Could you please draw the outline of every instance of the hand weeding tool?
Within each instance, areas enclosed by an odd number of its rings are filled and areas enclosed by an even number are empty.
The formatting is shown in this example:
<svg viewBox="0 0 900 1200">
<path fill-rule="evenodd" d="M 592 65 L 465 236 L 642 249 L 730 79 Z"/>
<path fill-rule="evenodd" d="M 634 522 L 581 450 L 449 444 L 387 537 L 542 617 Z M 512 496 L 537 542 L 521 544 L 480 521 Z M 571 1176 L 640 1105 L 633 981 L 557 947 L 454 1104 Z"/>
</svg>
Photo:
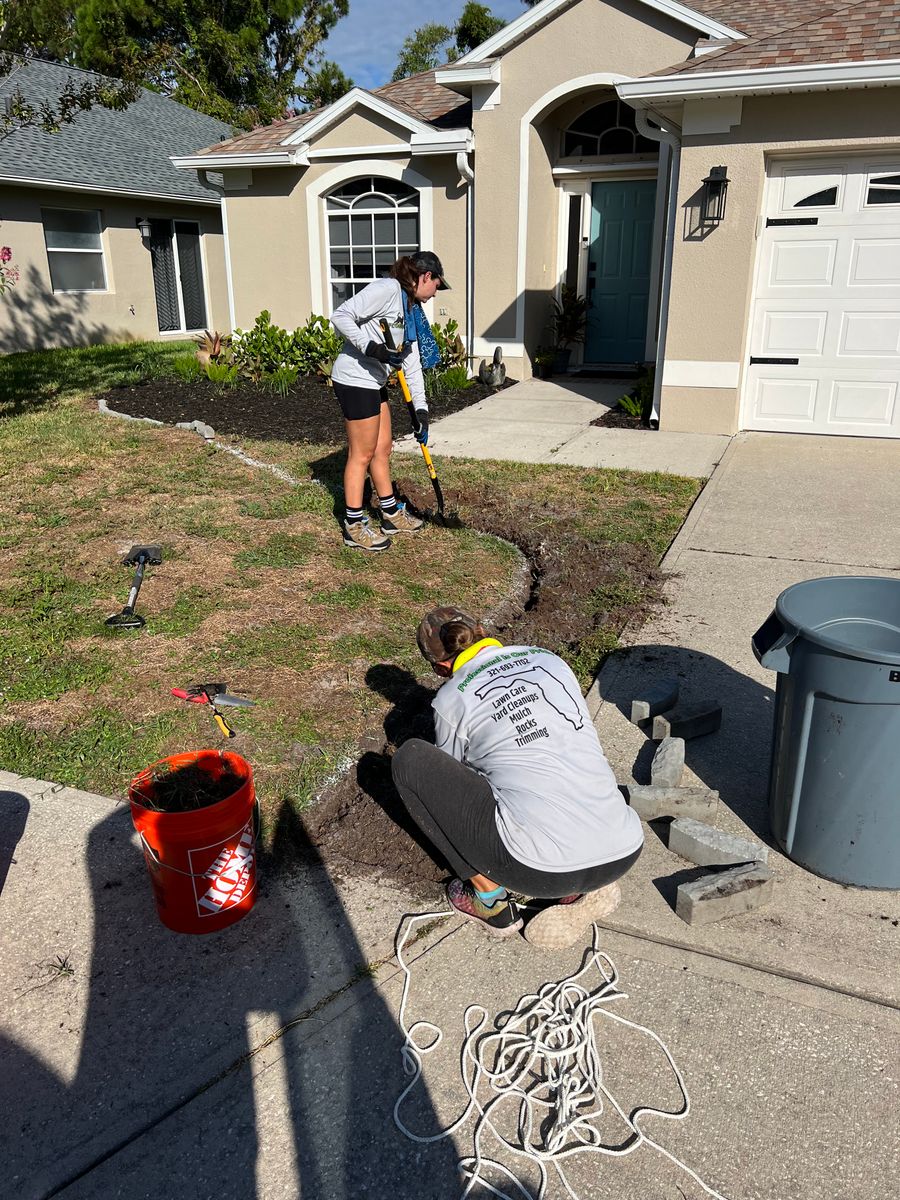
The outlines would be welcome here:
<svg viewBox="0 0 900 1200">
<path fill-rule="evenodd" d="M 229 739 L 237 735 L 219 711 L 219 707 L 251 707 L 255 705 L 255 701 L 227 693 L 227 684 L 223 682 L 214 683 L 193 685 L 186 688 L 172 688 L 171 693 L 176 697 L 192 703 L 209 705 L 217 725 L 224 736 Z"/>
<path fill-rule="evenodd" d="M 462 528 L 462 523 L 456 513 L 444 514 L 444 496 L 430 452 L 425 444 L 419 443 L 420 447 L 437 500 L 437 513 L 427 512 L 424 515 L 430 518 L 436 524 L 452 528 Z M 420 425 L 403 369 L 398 367 L 397 373 L 398 379 L 414 433 L 419 431 Z M 381 325 L 388 348 L 392 350 L 396 349 L 391 330 L 387 320 L 382 320 Z"/>
<path fill-rule="evenodd" d="M 159 565 L 162 561 L 161 547 L 157 545 L 133 545 L 122 561 L 123 565 L 134 565 L 136 569 L 131 590 L 126 604 L 122 611 L 107 618 L 105 624 L 114 629 L 140 629 L 146 624 L 144 618 L 133 612 L 140 589 L 146 565 Z"/>
</svg>

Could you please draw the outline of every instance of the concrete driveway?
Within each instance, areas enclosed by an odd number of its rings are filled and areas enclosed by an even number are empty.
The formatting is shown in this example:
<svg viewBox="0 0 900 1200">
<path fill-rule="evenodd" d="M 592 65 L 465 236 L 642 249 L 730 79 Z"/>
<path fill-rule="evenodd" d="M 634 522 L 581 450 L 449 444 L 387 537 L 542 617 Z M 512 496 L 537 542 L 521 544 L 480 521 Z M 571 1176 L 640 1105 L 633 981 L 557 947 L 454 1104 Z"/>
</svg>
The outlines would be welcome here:
<svg viewBox="0 0 900 1200">
<path fill-rule="evenodd" d="M 404 911 L 432 907 L 375 880 L 336 880 L 314 865 L 285 878 L 266 871 L 256 911 L 230 931 L 195 939 L 169 934 L 158 924 L 127 812 L 111 801 L 7 775 L 0 778 L 0 921 L 6 934 L 0 962 L 0 1088 L 4 1173 L 10 1196 L 75 1200 L 152 1200 L 186 1193 L 238 1200 L 342 1200 L 360 1196 L 455 1198 L 463 1191 L 455 1160 L 471 1150 L 471 1135 L 419 1145 L 400 1137 L 392 1122 L 392 1105 L 404 1086 L 397 1015 L 402 980 L 391 954 L 390 934 Z M 896 1192 L 896 1115 L 900 1098 L 900 894 L 843 887 L 805 873 L 771 848 L 777 891 L 768 907 L 709 927 L 686 926 L 672 911 L 673 886 L 688 865 L 667 851 L 663 831 L 648 827 L 645 853 L 623 882 L 624 904 L 601 929 L 601 946 L 617 963 L 626 997 L 615 1011 L 661 1036 L 684 1074 L 693 1109 L 682 1124 L 648 1118 L 646 1131 L 729 1200 L 873 1200 Z M 591 694 L 600 733 L 620 780 L 644 777 L 651 747 L 622 712 L 648 675 L 678 673 L 683 694 L 718 697 L 726 707 L 721 732 L 688 744 L 689 773 L 721 793 L 718 827 L 769 842 L 765 798 L 774 678 L 755 664 L 748 641 L 784 586 L 822 573 L 900 573 L 900 444 L 743 434 L 734 439 L 666 559 L 668 604 L 608 662 Z M 557 957 L 520 942 L 498 943 L 453 918 L 433 929 L 410 953 L 413 984 L 408 1020 L 434 1020 L 445 1032 L 406 1119 L 425 1136 L 465 1108 L 458 1059 L 464 1010 L 478 1000 L 493 1016 L 578 966 L 584 946 Z M 574 1160 L 570 1180 L 581 1200 L 697 1200 L 710 1193 L 647 1144 L 623 1158 Z M 671 1078 L 646 1037 L 606 1035 L 601 1046 L 606 1082 L 627 1109 L 638 1104 L 677 1107 Z M 548 1198 L 565 1194 L 552 1178 Z"/>
</svg>

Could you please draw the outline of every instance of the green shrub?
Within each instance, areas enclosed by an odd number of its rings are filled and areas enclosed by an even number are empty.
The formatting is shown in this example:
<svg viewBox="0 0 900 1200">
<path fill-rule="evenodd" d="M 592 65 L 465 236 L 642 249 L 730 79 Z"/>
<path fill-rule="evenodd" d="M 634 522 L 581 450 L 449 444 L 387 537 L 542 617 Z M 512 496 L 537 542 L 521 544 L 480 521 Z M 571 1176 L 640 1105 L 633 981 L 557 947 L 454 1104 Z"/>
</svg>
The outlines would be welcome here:
<svg viewBox="0 0 900 1200">
<path fill-rule="evenodd" d="M 465 365 L 456 365 L 442 371 L 436 368 L 432 371 L 425 372 L 425 384 L 426 394 L 429 399 L 438 398 L 464 389 L 470 386 L 474 381 L 468 377 L 468 372 Z"/>
<path fill-rule="evenodd" d="M 432 331 L 438 346 L 441 356 L 439 362 L 433 370 L 436 375 L 441 374 L 452 367 L 465 365 L 467 359 L 465 346 L 459 334 L 459 327 L 457 322 L 451 318 L 443 327 L 437 323 L 431 326 Z"/>
<path fill-rule="evenodd" d="M 298 370 L 294 367 L 280 367 L 269 375 L 265 376 L 262 382 L 264 386 L 282 397 L 286 397 L 290 389 L 295 383 L 298 377 Z"/>
<path fill-rule="evenodd" d="M 642 375 L 638 379 L 632 391 L 620 397 L 617 402 L 619 407 L 630 416 L 640 419 L 645 425 L 649 422 L 652 412 L 654 385 L 654 366 L 646 367 Z"/>
<path fill-rule="evenodd" d="M 240 373 L 258 382 L 283 369 L 293 369 L 299 375 L 311 375 L 323 368 L 328 368 L 342 348 L 343 340 L 325 316 L 312 314 L 304 325 L 291 332 L 274 325 L 269 312 L 265 310 L 259 314 L 251 330 L 236 330 L 232 342 L 232 359 Z"/>
<path fill-rule="evenodd" d="M 238 376 L 238 368 L 234 365 L 224 362 L 216 362 L 211 360 L 206 364 L 205 373 L 210 382 L 216 386 L 223 387 L 230 387 L 236 384 Z"/>
</svg>

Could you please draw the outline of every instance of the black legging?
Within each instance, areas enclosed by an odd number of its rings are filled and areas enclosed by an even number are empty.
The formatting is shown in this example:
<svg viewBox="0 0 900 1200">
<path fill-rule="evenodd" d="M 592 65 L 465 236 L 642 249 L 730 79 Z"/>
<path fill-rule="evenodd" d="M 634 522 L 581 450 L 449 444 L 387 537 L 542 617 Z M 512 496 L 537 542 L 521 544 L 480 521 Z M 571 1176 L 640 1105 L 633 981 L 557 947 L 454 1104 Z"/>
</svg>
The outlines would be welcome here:
<svg viewBox="0 0 900 1200">
<path fill-rule="evenodd" d="M 430 743 L 417 739 L 409 739 L 393 755 L 392 772 L 395 785 L 411 817 L 460 878 L 468 879 L 479 873 L 514 891 L 536 898 L 554 899 L 603 887 L 623 876 L 639 857 L 640 848 L 622 859 L 570 872 L 541 871 L 522 864 L 509 853 L 500 836 L 496 821 L 496 800 L 487 781 L 480 775 Z"/>
</svg>

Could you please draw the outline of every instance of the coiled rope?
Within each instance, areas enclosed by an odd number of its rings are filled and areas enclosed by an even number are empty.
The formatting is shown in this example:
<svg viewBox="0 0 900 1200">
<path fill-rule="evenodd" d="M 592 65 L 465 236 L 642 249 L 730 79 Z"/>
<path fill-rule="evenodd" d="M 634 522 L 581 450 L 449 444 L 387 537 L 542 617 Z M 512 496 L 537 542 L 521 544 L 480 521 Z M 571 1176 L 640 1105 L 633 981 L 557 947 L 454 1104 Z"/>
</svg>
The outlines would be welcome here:
<svg viewBox="0 0 900 1200">
<path fill-rule="evenodd" d="M 422 1075 L 423 1058 L 438 1048 L 444 1036 L 439 1026 L 422 1019 L 406 1027 L 406 1009 L 412 978 L 401 952 L 416 924 L 451 914 L 445 911 L 405 915 L 396 933 L 395 952 L 404 977 L 398 1020 L 404 1036 L 401 1054 L 404 1073 L 411 1078 L 394 1105 L 393 1118 L 399 1130 L 417 1144 L 433 1143 L 456 1133 L 475 1112 L 472 1154 L 460 1159 L 459 1170 L 467 1182 L 459 1200 L 465 1200 L 478 1184 L 500 1200 L 545 1200 L 551 1166 L 571 1200 L 580 1200 L 565 1175 L 564 1164 L 576 1155 L 597 1154 L 614 1158 L 631 1154 L 643 1146 L 656 1151 L 692 1178 L 713 1200 L 727 1200 L 678 1158 L 643 1131 L 639 1124 L 646 1115 L 683 1121 L 691 1106 L 684 1080 L 668 1048 L 655 1032 L 609 1010 L 612 1003 L 629 998 L 618 987 L 618 972 L 610 957 L 599 949 L 599 929 L 593 925 L 592 946 L 578 971 L 560 981 L 545 983 L 536 994 L 523 996 L 511 1013 L 486 1030 L 489 1014 L 484 1005 L 469 1004 L 463 1019 L 465 1034 L 460 1053 L 460 1071 L 469 1102 L 458 1118 L 436 1134 L 422 1135 L 411 1131 L 400 1117 L 402 1106 Z M 648 1035 L 662 1050 L 680 1088 L 682 1106 L 674 1112 L 646 1105 L 627 1114 L 605 1084 L 597 1035 L 598 1017 Z M 490 1133 L 509 1154 L 535 1162 L 541 1174 L 537 1193 L 532 1192 L 510 1168 L 484 1152 L 483 1143 Z M 609 1105 L 629 1127 L 633 1136 L 623 1146 L 606 1146 L 595 1122 Z M 485 1170 L 499 1173 L 517 1190 L 513 1196 L 488 1182 Z M 513 1119 L 517 1134 L 512 1141 L 496 1127 L 502 1105 L 507 1128 Z M 594 967 L 601 978 L 592 990 L 581 981 Z"/>
</svg>

